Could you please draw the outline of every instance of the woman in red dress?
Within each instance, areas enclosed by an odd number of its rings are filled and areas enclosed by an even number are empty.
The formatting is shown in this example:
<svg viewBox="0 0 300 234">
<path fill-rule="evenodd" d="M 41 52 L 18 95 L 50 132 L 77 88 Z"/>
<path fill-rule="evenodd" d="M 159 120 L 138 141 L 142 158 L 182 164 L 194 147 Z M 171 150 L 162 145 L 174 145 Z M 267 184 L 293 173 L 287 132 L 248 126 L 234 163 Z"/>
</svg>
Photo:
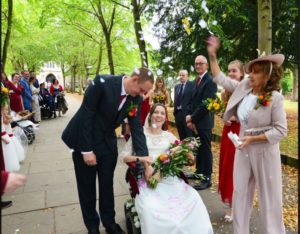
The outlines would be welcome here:
<svg viewBox="0 0 300 234">
<path fill-rule="evenodd" d="M 158 77 L 155 82 L 154 90 L 150 96 L 150 102 L 151 104 L 160 103 L 166 106 L 167 108 L 169 105 L 169 94 L 165 86 L 164 80 L 160 77 Z M 168 130 L 168 118 L 166 120 L 166 130 Z M 168 115 L 166 116 L 168 117 Z"/>
<path fill-rule="evenodd" d="M 8 87 L 9 91 L 10 107 L 11 111 L 13 111 L 17 113 L 23 110 L 24 109 L 23 105 L 22 94 L 24 89 L 22 85 L 20 85 L 19 80 L 20 82 L 20 77 L 18 73 L 13 73 L 12 76 L 12 82 L 10 81 L 6 78 L 5 83 L 6 87 Z"/>
<path fill-rule="evenodd" d="M 149 92 L 143 95 L 143 101 L 141 105 L 141 118 L 142 124 L 144 127 L 145 121 L 145 120 L 147 116 L 150 111 L 150 98 L 151 92 Z"/>
<path fill-rule="evenodd" d="M 235 148 L 233 144 L 227 135 L 230 131 L 239 135 L 240 128 L 240 124 L 236 120 L 235 116 L 232 116 L 229 121 L 225 122 L 222 134 L 222 137 L 220 149 L 219 175 L 219 181 L 218 190 L 221 196 L 222 202 L 228 203 L 230 207 L 227 211 L 224 217 L 225 222 L 232 222 L 232 205 L 233 183 L 233 168 L 234 162 Z M 228 66 L 228 76 L 231 78 L 239 81 L 243 79 L 244 74 L 243 65 L 239 60 L 235 60 L 230 62 Z M 231 94 L 225 90 L 222 94 L 222 99 L 226 105 L 228 101 Z"/>
</svg>

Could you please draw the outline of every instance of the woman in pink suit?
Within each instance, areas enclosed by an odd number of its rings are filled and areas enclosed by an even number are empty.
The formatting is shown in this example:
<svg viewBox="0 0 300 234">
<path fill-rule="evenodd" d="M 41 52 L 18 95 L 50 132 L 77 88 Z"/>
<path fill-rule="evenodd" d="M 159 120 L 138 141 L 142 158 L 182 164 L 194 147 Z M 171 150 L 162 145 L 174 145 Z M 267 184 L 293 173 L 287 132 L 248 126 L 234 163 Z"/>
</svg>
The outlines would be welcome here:
<svg viewBox="0 0 300 234">
<path fill-rule="evenodd" d="M 232 115 L 236 115 L 241 125 L 235 156 L 234 167 L 233 218 L 234 234 L 248 234 L 254 194 L 256 186 L 258 189 L 258 193 L 260 216 L 264 234 L 281 234 L 286 233 L 283 221 L 282 208 L 282 191 L 281 162 L 279 146 L 279 142 L 287 133 L 287 123 L 283 96 L 278 92 L 280 88 L 280 79 L 282 78 L 283 70 L 281 66 L 285 57 L 281 54 L 277 54 L 260 57 L 251 61 L 246 65 L 245 70 L 250 76 L 239 82 L 231 79 L 225 76 L 219 68 L 216 56 L 217 49 L 219 48 L 219 40 L 212 36 L 208 41 L 207 51 L 208 51 L 211 69 L 214 81 L 232 93 L 223 118 L 226 122 Z"/>
</svg>

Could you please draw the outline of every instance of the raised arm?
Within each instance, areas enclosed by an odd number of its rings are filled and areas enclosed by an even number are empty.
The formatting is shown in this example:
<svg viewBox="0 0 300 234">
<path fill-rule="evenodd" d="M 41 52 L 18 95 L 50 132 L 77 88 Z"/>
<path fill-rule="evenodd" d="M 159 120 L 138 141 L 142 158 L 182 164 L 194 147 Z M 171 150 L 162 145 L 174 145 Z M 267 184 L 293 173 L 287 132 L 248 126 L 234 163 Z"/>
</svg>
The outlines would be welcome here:
<svg viewBox="0 0 300 234">
<path fill-rule="evenodd" d="M 232 93 L 234 90 L 239 84 L 239 82 L 228 77 L 222 72 L 219 66 L 217 59 L 217 51 L 220 46 L 220 42 L 218 38 L 216 37 L 211 36 L 207 41 L 207 50 L 208 52 L 210 65 L 211 71 L 213 77 L 213 81 L 219 85 L 223 86 L 226 90 Z"/>
</svg>

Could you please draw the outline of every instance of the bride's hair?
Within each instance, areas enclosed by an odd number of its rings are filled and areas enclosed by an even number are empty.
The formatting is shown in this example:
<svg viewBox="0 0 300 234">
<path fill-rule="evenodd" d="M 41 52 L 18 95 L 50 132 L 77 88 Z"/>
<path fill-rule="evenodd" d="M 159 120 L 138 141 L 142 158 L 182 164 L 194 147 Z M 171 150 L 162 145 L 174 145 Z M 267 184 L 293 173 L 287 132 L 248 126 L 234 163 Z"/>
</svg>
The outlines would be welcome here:
<svg viewBox="0 0 300 234">
<path fill-rule="evenodd" d="M 158 106 L 160 106 L 164 108 L 166 116 L 164 124 L 162 126 L 162 130 L 168 130 L 166 129 L 167 113 L 167 109 L 164 104 L 161 103 L 157 103 L 155 104 L 151 107 L 148 117 L 147 115 L 148 126 L 151 126 L 151 117 L 154 112 Z"/>
</svg>

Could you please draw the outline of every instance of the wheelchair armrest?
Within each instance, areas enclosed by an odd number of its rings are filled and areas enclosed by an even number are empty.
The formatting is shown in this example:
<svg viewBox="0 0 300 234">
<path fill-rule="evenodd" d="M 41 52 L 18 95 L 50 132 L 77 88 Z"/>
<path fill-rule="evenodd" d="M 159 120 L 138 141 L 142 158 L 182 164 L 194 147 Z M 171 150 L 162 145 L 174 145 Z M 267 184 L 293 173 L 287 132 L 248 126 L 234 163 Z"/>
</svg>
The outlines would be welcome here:
<svg viewBox="0 0 300 234">
<path fill-rule="evenodd" d="M 139 194 L 138 183 L 137 183 L 139 179 L 143 178 L 144 172 L 144 167 L 142 163 L 138 161 L 139 162 L 131 162 L 127 163 L 128 167 L 125 178 L 126 182 L 128 182 L 130 186 L 131 190 L 131 196 L 134 197 L 135 197 L 136 194 Z"/>
</svg>

